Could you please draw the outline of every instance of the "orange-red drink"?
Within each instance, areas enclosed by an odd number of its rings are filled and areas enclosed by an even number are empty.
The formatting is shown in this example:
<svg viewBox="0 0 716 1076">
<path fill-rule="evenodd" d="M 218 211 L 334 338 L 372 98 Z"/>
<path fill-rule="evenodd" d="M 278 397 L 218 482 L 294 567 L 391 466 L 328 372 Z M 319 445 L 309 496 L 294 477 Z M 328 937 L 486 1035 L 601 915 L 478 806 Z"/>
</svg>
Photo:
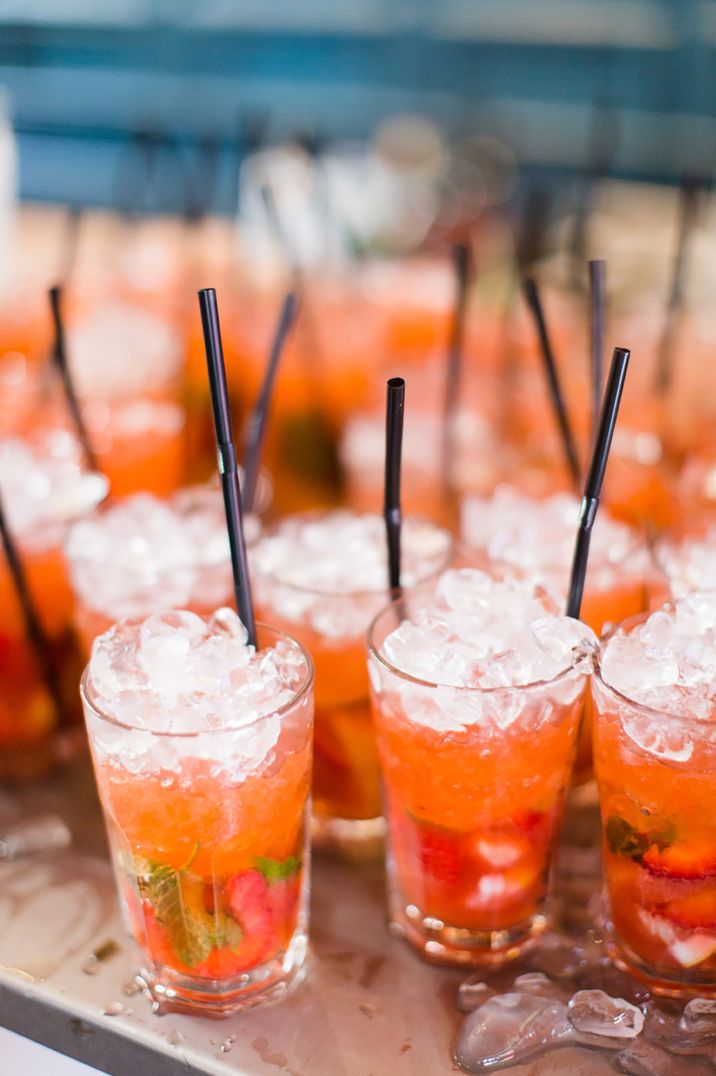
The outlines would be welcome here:
<svg viewBox="0 0 716 1076">
<path fill-rule="evenodd" d="M 259 625 L 259 652 L 246 644 L 246 634 L 235 612 L 225 608 L 206 619 L 185 611 L 122 621 L 96 640 L 82 683 L 82 697 L 100 797 L 105 814 L 116 877 L 126 923 L 141 949 L 143 977 L 157 1005 L 219 1014 L 282 996 L 296 979 L 306 954 L 309 859 L 306 823 L 310 789 L 312 701 L 312 668 L 309 656 L 291 637 Z"/>
<path fill-rule="evenodd" d="M 39 776 L 53 767 L 68 750 L 81 724 L 76 688 L 83 663 L 74 638 L 72 594 L 62 553 L 62 543 L 70 520 L 92 509 L 107 491 L 103 476 L 84 473 L 73 461 L 52 452 L 57 446 L 50 441 L 35 445 L 15 439 L 0 440 L 0 492 L 4 512 L 21 564 L 33 606 L 38 616 L 47 645 L 50 672 L 33 643 L 26 618 L 4 550 L 0 549 L 0 779 L 17 780 Z"/>
<path fill-rule="evenodd" d="M 325 513 L 307 513 L 285 518 L 261 538 L 251 556 L 255 597 L 260 616 L 296 636 L 311 654 L 316 668 L 316 705 L 313 798 L 316 837 L 327 845 L 359 851 L 372 844 L 383 829 L 379 773 L 371 715 L 365 657 L 365 634 L 372 618 L 389 597 L 385 528 L 381 517 L 337 511 Z M 449 534 L 430 524 L 409 520 L 403 527 L 403 578 L 406 588 L 432 576 L 447 564 L 452 549 Z"/>
<path fill-rule="evenodd" d="M 369 663 L 378 749 L 385 792 L 389 839 L 388 867 L 390 916 L 394 929 L 430 961 L 463 965 L 497 964 L 515 956 L 545 927 L 548 878 L 572 764 L 583 701 L 590 632 L 577 622 L 554 615 L 557 606 L 531 581 L 508 576 L 498 579 L 473 568 L 446 572 L 433 590 L 406 596 L 380 613 L 369 632 Z"/>
<path fill-rule="evenodd" d="M 70 531 L 65 547 L 76 604 L 76 625 L 87 657 L 94 639 L 121 618 L 148 615 L 170 608 L 184 608 L 203 615 L 233 602 L 233 583 L 223 501 L 220 489 L 209 485 L 186 487 L 165 500 L 148 493 L 138 493 L 110 503 L 76 524 Z M 246 540 L 250 547 L 261 532 L 258 516 L 249 513 L 244 518 Z M 265 481 L 258 486 L 257 508 L 266 504 L 260 500 L 268 487 Z"/>
<path fill-rule="evenodd" d="M 696 594 L 654 612 L 625 622 L 603 640 L 592 687 L 595 725 L 594 760 L 603 820 L 603 852 L 610 911 L 612 953 L 616 960 L 647 979 L 661 992 L 716 992 L 716 815 L 716 660 L 713 653 L 716 634 L 716 597 L 712 594 Z"/>
</svg>

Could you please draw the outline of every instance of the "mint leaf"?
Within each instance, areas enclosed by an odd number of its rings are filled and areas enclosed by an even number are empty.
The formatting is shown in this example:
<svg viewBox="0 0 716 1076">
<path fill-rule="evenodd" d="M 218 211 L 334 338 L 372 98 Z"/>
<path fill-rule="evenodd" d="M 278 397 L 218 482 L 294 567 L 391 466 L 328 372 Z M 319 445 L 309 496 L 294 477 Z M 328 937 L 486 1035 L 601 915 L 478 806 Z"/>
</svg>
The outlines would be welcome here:
<svg viewBox="0 0 716 1076">
<path fill-rule="evenodd" d="M 666 826 L 663 830 L 649 832 L 649 838 L 652 844 L 656 844 L 661 853 L 672 844 L 673 844 L 676 838 L 676 825 L 672 822 Z"/>
<path fill-rule="evenodd" d="M 149 872 L 144 881 L 147 895 L 152 904 L 158 921 L 165 931 L 172 947 L 178 958 L 189 967 L 195 967 L 207 959 L 214 945 L 212 917 L 201 907 L 203 882 L 195 876 L 184 872 L 179 872 L 166 865 L 151 863 Z"/>
<path fill-rule="evenodd" d="M 611 852 L 624 855 L 640 863 L 647 850 L 653 845 L 657 845 L 659 851 L 663 851 L 673 843 L 677 831 L 672 823 L 663 829 L 651 831 L 644 833 L 636 829 L 624 819 L 619 816 L 611 816 L 606 822 L 605 835 L 608 846 Z"/>
<path fill-rule="evenodd" d="M 612 816 L 606 821 L 605 834 L 610 851 L 616 854 L 622 854 L 639 862 L 648 849 L 651 842 L 647 836 L 639 832 L 625 820 L 618 816 Z"/>
<path fill-rule="evenodd" d="M 289 879 L 301 869 L 302 861 L 299 855 L 288 856 L 285 860 L 280 861 L 265 857 L 257 857 L 254 862 L 257 869 L 262 873 L 269 884 Z"/>
<path fill-rule="evenodd" d="M 216 948 L 228 947 L 232 949 L 237 948 L 244 936 L 244 931 L 237 921 L 222 911 L 218 911 L 215 918 L 213 939 L 213 943 Z"/>
</svg>

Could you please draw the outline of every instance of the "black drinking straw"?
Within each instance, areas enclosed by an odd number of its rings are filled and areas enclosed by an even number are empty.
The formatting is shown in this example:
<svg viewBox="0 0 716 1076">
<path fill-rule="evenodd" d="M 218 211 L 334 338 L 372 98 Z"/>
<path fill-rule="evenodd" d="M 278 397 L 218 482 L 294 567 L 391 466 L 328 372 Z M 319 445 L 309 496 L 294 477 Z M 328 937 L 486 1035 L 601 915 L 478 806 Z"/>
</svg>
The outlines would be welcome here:
<svg viewBox="0 0 716 1076">
<path fill-rule="evenodd" d="M 273 341 L 266 370 L 257 402 L 249 421 L 247 443 L 245 455 L 243 499 L 246 511 L 251 511 L 254 505 L 268 416 L 275 378 L 289 332 L 295 320 L 299 306 L 298 296 L 295 291 L 291 291 L 285 296 Z"/>
<path fill-rule="evenodd" d="M 596 518 L 602 486 L 615 427 L 630 356 L 630 350 L 618 347 L 614 349 L 608 381 L 601 412 L 598 432 L 584 489 L 570 578 L 566 615 L 579 619 L 588 560 L 592 528 Z"/>
<path fill-rule="evenodd" d="M 50 288 L 49 295 L 54 331 L 54 342 L 52 350 L 53 362 L 60 376 L 68 409 L 75 427 L 76 433 L 84 454 L 86 463 L 90 470 L 98 470 L 97 460 L 91 444 L 74 387 L 67 357 L 62 309 L 62 288 L 57 285 Z"/>
<path fill-rule="evenodd" d="M 293 286 L 296 290 L 301 287 L 303 275 L 300 262 L 290 242 L 282 223 L 272 185 L 267 180 L 261 184 L 260 192 L 267 218 L 269 228 L 279 248 L 282 252 L 293 282 Z"/>
<path fill-rule="evenodd" d="M 388 552 L 389 584 L 393 596 L 399 596 L 401 587 L 401 535 L 402 519 L 400 489 L 401 479 L 401 464 L 405 387 L 405 380 L 395 376 L 387 381 L 386 406 L 386 441 L 383 515 L 385 520 Z"/>
<path fill-rule="evenodd" d="M 247 630 L 249 645 L 256 646 L 256 632 L 243 527 L 241 497 L 233 438 L 216 294 L 214 288 L 205 288 L 198 292 L 204 338 L 217 447 L 218 467 L 221 479 L 230 547 L 235 593 L 238 613 Z"/>
<path fill-rule="evenodd" d="M 32 597 L 23 565 L 10 529 L 0 496 L 0 537 L 8 567 L 21 608 L 27 637 L 35 653 L 44 685 L 56 709 L 58 715 L 62 715 L 64 709 L 57 672 L 52 657 L 49 644 Z"/>
<path fill-rule="evenodd" d="M 77 259 L 77 253 L 84 211 L 81 206 L 68 207 L 65 230 L 62 241 L 60 262 L 61 266 L 60 273 L 60 279 L 64 286 L 68 285 L 72 277 Z"/>
<path fill-rule="evenodd" d="M 569 246 L 573 283 L 578 289 L 581 285 L 582 269 L 587 254 L 589 225 L 595 184 L 611 173 L 619 144 L 619 118 L 610 99 L 598 98 L 593 102 L 588 131 L 587 164 L 578 192 L 578 199 L 569 240 Z"/>
<path fill-rule="evenodd" d="M 684 293 L 684 283 L 689 243 L 696 219 L 699 194 L 707 184 L 703 177 L 687 174 L 681 178 L 679 190 L 679 219 L 677 239 L 672 276 L 666 306 L 664 324 L 658 350 L 656 385 L 657 392 L 663 396 L 668 390 L 673 376 L 674 356 L 679 317 L 683 305 Z"/>
<path fill-rule="evenodd" d="M 470 269 L 470 255 L 468 245 L 460 243 L 453 246 L 452 259 L 455 276 L 455 292 L 447 356 L 443 422 L 442 455 L 442 471 L 445 488 L 449 490 L 451 469 L 455 457 L 454 450 L 454 428 L 460 393 L 465 318 Z"/>
<path fill-rule="evenodd" d="M 602 260 L 590 260 L 588 264 L 590 288 L 590 364 L 592 395 L 592 443 L 595 444 L 599 423 L 602 393 L 604 337 L 605 333 L 605 288 L 606 262 Z"/>
<path fill-rule="evenodd" d="M 528 278 L 523 283 L 524 297 L 533 316 L 537 330 L 542 358 L 550 396 L 561 436 L 567 464 L 575 490 L 580 488 L 580 469 L 578 456 L 560 384 L 552 347 L 548 332 L 538 287 L 534 279 Z"/>
</svg>

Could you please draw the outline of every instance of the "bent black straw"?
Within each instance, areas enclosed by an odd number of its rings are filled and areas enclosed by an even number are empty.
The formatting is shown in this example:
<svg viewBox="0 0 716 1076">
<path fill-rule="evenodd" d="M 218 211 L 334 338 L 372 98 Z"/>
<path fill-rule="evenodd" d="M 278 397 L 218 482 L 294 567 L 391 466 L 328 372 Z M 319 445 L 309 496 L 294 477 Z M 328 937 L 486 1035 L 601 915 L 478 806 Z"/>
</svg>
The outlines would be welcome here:
<svg viewBox="0 0 716 1076">
<path fill-rule="evenodd" d="M 68 207 L 65 231 L 62 242 L 60 265 L 60 279 L 65 287 L 70 283 L 76 263 L 81 227 L 83 219 L 83 208 L 79 206 Z"/>
<path fill-rule="evenodd" d="M 233 438 L 216 294 L 212 287 L 198 291 L 216 437 L 218 465 L 223 492 L 237 609 L 247 631 L 249 644 L 256 647 L 256 632 L 243 527 L 241 497 Z"/>
<path fill-rule="evenodd" d="M 469 247 L 465 244 L 456 244 L 453 248 L 452 255 L 455 277 L 455 295 L 447 356 L 443 424 L 442 453 L 442 473 L 446 489 L 450 489 L 450 475 L 455 456 L 454 435 L 454 427 L 459 404 L 465 319 L 470 267 Z"/>
<path fill-rule="evenodd" d="M 534 279 L 528 278 L 523 283 L 525 299 L 534 319 L 539 339 L 541 354 L 551 400 L 558 425 L 564 450 L 566 461 L 574 487 L 578 491 L 580 484 L 580 468 L 576 446 L 569 421 L 544 314 L 538 287 Z"/>
<path fill-rule="evenodd" d="M 53 362 L 60 376 L 66 401 L 85 459 L 87 467 L 91 470 L 98 470 L 98 463 L 90 441 L 73 384 L 67 357 L 62 309 L 62 288 L 56 285 L 48 290 L 54 330 L 54 343 L 52 351 Z"/>
<path fill-rule="evenodd" d="M 399 594 L 401 585 L 401 536 L 402 520 L 400 486 L 405 387 L 405 381 L 398 377 L 387 380 L 386 407 L 386 437 L 384 499 L 383 515 L 385 520 L 388 552 L 389 585 L 393 594 Z"/>
<path fill-rule="evenodd" d="M 706 185 L 705 178 L 686 174 L 681 181 L 679 191 L 679 220 L 677 240 L 671 282 L 666 306 L 664 325 L 659 345 L 657 364 L 656 388 L 658 393 L 662 395 L 668 391 L 673 375 L 674 357 L 679 317 L 683 305 L 685 276 L 689 243 L 696 219 L 699 195 Z"/>
<path fill-rule="evenodd" d="M 244 481 L 243 498 L 246 511 L 252 511 L 254 504 L 269 411 L 275 378 L 289 332 L 295 320 L 299 308 L 298 296 L 295 291 L 291 291 L 285 297 L 274 337 L 266 370 L 257 403 L 250 418 L 244 467 Z"/>
<path fill-rule="evenodd" d="M 603 357 L 605 326 L 605 286 L 606 262 L 602 260 L 590 260 L 588 264 L 590 287 L 590 366 L 592 389 L 592 443 L 596 442 L 601 405 L 603 370 Z"/>
<path fill-rule="evenodd" d="M 0 538 L 9 570 L 21 609 L 27 637 L 35 653 L 43 683 L 56 709 L 57 715 L 61 719 L 64 708 L 59 685 L 59 679 L 52 657 L 49 644 L 31 594 L 23 565 L 8 524 L 0 497 Z"/>
<path fill-rule="evenodd" d="M 592 528 L 596 518 L 603 481 L 617 418 L 630 356 L 630 350 L 617 347 L 614 351 L 600 419 L 599 428 L 585 485 L 571 571 L 566 615 L 579 619 L 587 567 Z"/>
</svg>

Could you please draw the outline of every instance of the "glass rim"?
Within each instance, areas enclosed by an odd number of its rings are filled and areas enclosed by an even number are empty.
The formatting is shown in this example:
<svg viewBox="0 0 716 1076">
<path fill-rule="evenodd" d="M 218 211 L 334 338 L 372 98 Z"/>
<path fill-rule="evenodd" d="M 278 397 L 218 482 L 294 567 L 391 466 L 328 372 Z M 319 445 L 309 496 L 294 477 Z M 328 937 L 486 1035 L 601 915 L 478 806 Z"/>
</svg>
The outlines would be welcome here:
<svg viewBox="0 0 716 1076">
<path fill-rule="evenodd" d="M 392 609 L 396 609 L 404 599 L 399 597 L 392 600 L 378 612 L 371 622 L 367 634 L 367 644 L 369 656 L 374 658 L 381 666 L 400 679 L 418 686 L 431 689 L 448 688 L 457 692 L 494 696 L 501 693 L 518 691 L 522 692 L 542 690 L 558 683 L 574 672 L 586 678 L 587 674 L 580 672 L 577 668 L 578 661 L 582 660 L 583 655 L 573 655 L 570 663 L 549 679 L 537 680 L 522 684 L 502 685 L 488 687 L 461 685 L 423 679 L 393 665 L 381 652 L 375 643 L 374 634 L 380 619 Z"/>
<path fill-rule="evenodd" d="M 358 588 L 347 590 L 329 589 L 325 587 L 309 586 L 283 579 L 274 572 L 264 572 L 254 560 L 252 571 L 256 579 L 284 588 L 294 593 L 334 599 L 367 598 L 389 594 L 391 589 L 387 578 L 384 584 L 376 588 Z M 428 583 L 437 575 L 446 569 L 453 559 L 457 549 L 456 537 L 448 529 L 431 520 L 422 517 L 408 516 L 403 520 L 403 525 L 410 522 L 429 527 L 438 532 L 445 534 L 448 540 L 445 551 L 437 565 L 404 589 L 408 591 Z M 293 513 L 275 521 L 261 532 L 256 544 L 274 535 L 280 526 L 289 519 L 304 519 L 317 518 L 336 513 L 345 513 L 358 517 L 370 516 L 381 519 L 380 513 L 374 512 L 356 511 L 351 508 L 310 509 Z"/>
<path fill-rule="evenodd" d="M 132 733 L 145 733 L 154 737 L 184 739 L 190 739 L 202 736 L 244 731 L 253 727 L 267 718 L 275 716 L 280 717 L 301 703 L 311 690 L 315 677 L 315 667 L 310 653 L 299 640 L 290 634 L 258 620 L 255 626 L 268 631 L 279 640 L 289 641 L 303 656 L 305 663 L 305 673 L 300 687 L 293 691 L 292 698 L 277 708 L 268 710 L 251 721 L 240 725 L 225 725 L 214 728 L 185 731 L 157 730 L 127 723 L 111 715 L 95 701 L 90 688 L 90 672 L 91 656 L 84 669 L 80 681 L 80 694 L 82 701 L 92 711 L 94 715 L 106 723 Z M 142 623 L 148 616 L 123 618 L 115 623 L 119 624 L 133 622 Z"/>
<path fill-rule="evenodd" d="M 666 601 L 656 609 L 647 610 L 624 619 L 611 627 L 600 639 L 600 645 L 593 657 L 593 674 L 599 685 L 621 705 L 655 718 L 663 720 L 665 717 L 674 721 L 713 725 L 713 717 L 703 717 L 693 714 L 678 714 L 664 708 L 656 708 L 630 698 L 604 678 L 602 667 L 602 658 L 605 645 L 621 630 L 625 628 L 629 630 L 642 623 L 655 612 L 674 608 L 677 600 Z M 692 591 L 687 597 L 699 591 Z"/>
</svg>

